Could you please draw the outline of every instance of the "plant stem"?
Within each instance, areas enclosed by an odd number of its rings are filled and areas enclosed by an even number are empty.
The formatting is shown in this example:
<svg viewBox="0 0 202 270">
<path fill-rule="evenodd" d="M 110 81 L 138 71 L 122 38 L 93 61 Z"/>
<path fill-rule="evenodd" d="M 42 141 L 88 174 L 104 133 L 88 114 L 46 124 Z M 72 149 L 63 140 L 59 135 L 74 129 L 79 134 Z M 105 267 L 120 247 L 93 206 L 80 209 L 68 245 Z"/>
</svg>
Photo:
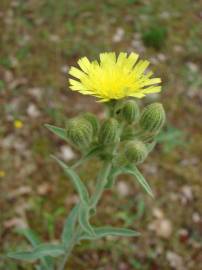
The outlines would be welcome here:
<svg viewBox="0 0 202 270">
<path fill-rule="evenodd" d="M 109 162 L 105 162 L 102 169 L 101 170 L 98 176 L 98 178 L 96 186 L 94 195 L 91 197 L 90 202 L 92 208 L 95 208 L 102 195 L 104 189 L 107 182 L 108 177 L 112 164 L 111 166 L 111 162 L 107 161 Z"/>
<path fill-rule="evenodd" d="M 111 160 L 109 163 L 109 161 L 104 163 L 103 167 L 98 175 L 98 178 L 94 195 L 93 194 L 90 200 L 92 208 L 95 208 L 97 204 L 101 197 L 104 190 L 111 167 Z M 75 245 L 76 245 L 78 236 L 82 230 L 82 229 L 78 223 L 77 229 L 75 231 L 70 244 L 67 249 L 66 253 L 61 263 L 58 268 L 58 270 L 64 270 L 69 257 Z"/>
<path fill-rule="evenodd" d="M 77 242 L 77 238 L 79 234 L 81 229 L 79 225 L 78 225 L 77 229 L 76 229 L 72 238 L 71 242 L 66 251 L 66 253 L 61 263 L 58 268 L 58 270 L 64 270 L 65 268 L 65 266 L 71 253 L 71 252 L 76 244 Z"/>
</svg>

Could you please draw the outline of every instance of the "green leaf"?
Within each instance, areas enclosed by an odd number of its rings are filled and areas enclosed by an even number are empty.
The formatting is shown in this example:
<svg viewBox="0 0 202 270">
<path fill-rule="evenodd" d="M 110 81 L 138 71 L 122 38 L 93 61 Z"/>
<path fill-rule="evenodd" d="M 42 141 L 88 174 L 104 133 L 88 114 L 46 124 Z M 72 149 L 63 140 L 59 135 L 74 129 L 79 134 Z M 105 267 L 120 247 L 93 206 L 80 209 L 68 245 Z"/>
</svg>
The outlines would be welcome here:
<svg viewBox="0 0 202 270">
<path fill-rule="evenodd" d="M 80 225 L 87 234 L 92 235 L 94 236 L 95 234 L 93 228 L 90 224 L 89 221 L 90 217 L 89 212 L 90 210 L 87 204 L 85 202 L 84 204 L 80 204 L 79 211 L 79 223 Z"/>
<path fill-rule="evenodd" d="M 64 247 L 61 245 L 45 244 L 41 244 L 37 246 L 31 251 L 23 252 L 11 252 L 6 255 L 11 258 L 16 259 L 27 261 L 33 261 L 39 259 L 40 259 L 46 256 L 57 257 L 65 253 Z"/>
<path fill-rule="evenodd" d="M 154 195 L 150 186 L 147 182 L 143 175 L 140 172 L 137 168 L 138 167 L 132 166 L 134 165 L 130 165 L 128 166 L 123 168 L 123 173 L 127 173 L 131 175 L 136 177 L 137 180 L 145 190 L 150 196 L 154 197 Z"/>
<path fill-rule="evenodd" d="M 30 242 L 33 247 L 35 247 L 41 243 L 41 241 L 36 233 L 32 230 L 28 228 L 21 228 L 16 230 L 17 233 L 22 235 Z"/>
<path fill-rule="evenodd" d="M 108 236 L 118 236 L 131 237 L 135 237 L 140 235 L 141 234 L 135 231 L 130 229 L 121 228 L 111 227 L 101 227 L 99 228 L 94 228 L 95 235 L 94 236 L 83 233 L 80 237 L 80 240 L 84 240 L 84 239 L 88 240 L 92 240 L 97 239 Z"/>
<path fill-rule="evenodd" d="M 112 188 L 115 182 L 117 176 L 122 173 L 122 168 L 120 167 L 116 168 L 118 167 L 113 167 L 110 172 L 108 178 L 107 183 L 105 187 L 107 189 L 108 189 Z"/>
<path fill-rule="evenodd" d="M 67 166 L 64 162 L 60 160 L 56 157 L 55 156 L 51 156 L 53 159 L 57 161 L 59 165 L 63 168 L 65 173 L 72 181 L 80 197 L 81 202 L 84 203 L 88 203 L 89 201 L 89 195 L 87 190 L 85 186 L 78 175 L 76 173 L 71 167 Z"/>
<path fill-rule="evenodd" d="M 63 228 L 62 237 L 62 241 L 65 247 L 69 247 L 68 246 L 72 238 L 73 233 L 75 225 L 77 220 L 79 208 L 79 204 L 77 204 L 72 210 L 66 220 Z"/>
<path fill-rule="evenodd" d="M 46 129 L 47 128 L 59 137 L 64 140 L 67 140 L 67 134 L 65 129 L 54 126 L 53 125 L 45 124 Z"/>
<path fill-rule="evenodd" d="M 153 152 L 153 150 L 156 145 L 156 141 L 154 141 L 154 142 L 146 144 L 146 146 L 149 154 L 152 150 Z"/>
<path fill-rule="evenodd" d="M 28 228 L 19 228 L 21 229 L 17 229 L 16 232 L 24 236 L 31 244 L 34 248 L 41 244 L 41 241 L 37 234 L 32 230 Z M 49 270 L 53 269 L 53 261 L 51 257 L 49 256 L 45 256 L 47 257 L 41 258 L 42 265 L 44 265 L 40 268 Z"/>
<path fill-rule="evenodd" d="M 87 153 L 83 155 L 84 156 L 73 165 L 72 164 L 71 168 L 75 168 L 74 169 L 79 166 L 81 165 L 88 160 L 95 156 L 99 153 L 103 151 L 103 145 L 99 145 L 92 147 Z"/>
</svg>

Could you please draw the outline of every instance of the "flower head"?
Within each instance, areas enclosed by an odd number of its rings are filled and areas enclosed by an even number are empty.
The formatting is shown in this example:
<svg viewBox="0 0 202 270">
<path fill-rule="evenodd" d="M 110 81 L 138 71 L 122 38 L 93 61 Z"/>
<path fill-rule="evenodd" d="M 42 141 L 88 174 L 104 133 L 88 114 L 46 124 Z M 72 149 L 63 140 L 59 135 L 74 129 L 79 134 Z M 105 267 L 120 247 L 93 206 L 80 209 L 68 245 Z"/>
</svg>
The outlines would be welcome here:
<svg viewBox="0 0 202 270">
<path fill-rule="evenodd" d="M 117 100 L 126 97 L 131 97 L 142 98 L 147 94 L 159 92 L 161 91 L 161 86 L 157 85 L 161 82 L 161 78 L 152 78 L 153 72 L 147 72 L 146 70 L 149 65 L 149 61 L 143 60 L 138 60 L 139 55 L 135 53 L 128 54 L 121 52 L 117 58 L 115 53 L 109 52 L 111 53 L 100 53 L 100 61 L 94 61 L 90 62 L 87 57 L 82 57 L 78 62 L 79 67 L 80 65 L 81 70 L 75 67 L 71 67 L 69 74 L 77 79 L 70 79 L 70 89 L 81 93 L 85 95 L 90 95 L 94 96 L 98 98 L 103 102 L 105 102 L 113 99 Z"/>
<path fill-rule="evenodd" d="M 23 122 L 20 120 L 15 120 L 14 123 L 15 128 L 18 129 L 22 128 L 23 126 Z"/>
</svg>

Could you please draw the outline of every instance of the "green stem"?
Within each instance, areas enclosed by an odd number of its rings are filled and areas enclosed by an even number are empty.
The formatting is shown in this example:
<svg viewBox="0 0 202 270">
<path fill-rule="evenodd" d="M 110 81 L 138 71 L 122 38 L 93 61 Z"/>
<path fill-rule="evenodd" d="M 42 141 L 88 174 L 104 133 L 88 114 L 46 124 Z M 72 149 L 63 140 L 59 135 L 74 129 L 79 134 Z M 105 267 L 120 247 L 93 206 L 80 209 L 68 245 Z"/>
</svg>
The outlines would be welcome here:
<svg viewBox="0 0 202 270">
<path fill-rule="evenodd" d="M 97 204 L 101 197 L 104 190 L 105 184 L 106 186 L 108 176 L 111 168 L 111 162 L 105 162 L 98 176 L 98 180 L 96 186 L 95 192 L 92 196 L 90 200 L 92 208 L 95 208 Z M 71 242 L 66 251 L 66 253 L 61 263 L 58 268 L 58 270 L 64 270 L 69 257 L 74 247 L 77 243 L 78 239 L 78 235 L 82 232 L 82 229 L 78 223 L 78 226 L 73 235 Z"/>
<path fill-rule="evenodd" d="M 58 268 L 58 270 L 64 270 L 65 268 L 65 266 L 73 249 L 74 247 L 77 243 L 77 239 L 80 232 L 80 227 L 77 227 L 77 229 L 75 231 L 69 246 L 68 247 L 66 251 L 66 253 L 61 263 Z"/>
<path fill-rule="evenodd" d="M 97 204 L 101 197 L 107 182 L 110 170 L 112 165 L 111 166 L 111 161 L 109 162 L 105 162 L 102 169 L 101 170 L 98 176 L 98 178 L 96 186 L 94 195 L 91 197 L 90 202 L 92 208 L 95 208 Z"/>
<path fill-rule="evenodd" d="M 91 196 L 90 201 L 90 203 L 91 209 L 95 209 L 102 195 L 104 190 L 107 183 L 109 174 L 112 167 L 112 162 L 111 160 L 109 161 L 105 161 L 102 168 L 99 173 L 97 179 L 97 181 L 95 189 L 95 193 Z M 74 247 L 77 243 L 79 234 L 82 232 L 82 229 L 78 223 L 78 226 L 73 235 L 72 240 L 61 263 L 61 264 L 58 269 L 59 270 L 64 270 L 68 259 L 70 254 Z M 81 164 L 87 159 L 91 157 L 95 154 L 96 154 L 100 147 L 99 145 L 97 150 L 95 147 L 95 151 L 90 152 L 87 156 L 84 157 L 73 165 L 72 168 L 74 168 Z M 117 146 L 118 142 L 117 143 L 113 148 L 112 153 L 114 154 L 116 151 Z M 123 124 L 118 132 L 121 133 L 123 128 Z"/>
</svg>

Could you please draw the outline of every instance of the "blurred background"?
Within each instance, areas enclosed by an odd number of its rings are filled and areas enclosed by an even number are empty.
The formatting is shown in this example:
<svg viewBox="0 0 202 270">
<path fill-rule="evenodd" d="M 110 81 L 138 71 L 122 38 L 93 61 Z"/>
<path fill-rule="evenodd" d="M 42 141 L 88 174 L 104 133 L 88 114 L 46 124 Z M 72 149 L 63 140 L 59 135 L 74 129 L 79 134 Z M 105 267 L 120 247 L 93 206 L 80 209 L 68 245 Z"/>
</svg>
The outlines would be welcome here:
<svg viewBox="0 0 202 270">
<path fill-rule="evenodd" d="M 99 117 L 103 117 L 103 106 L 95 102 L 94 98 L 72 92 L 68 90 L 67 76 L 69 65 L 76 65 L 76 61 L 83 55 L 93 59 L 102 51 L 123 51 L 140 53 L 141 58 L 150 59 L 152 68 L 163 81 L 163 91 L 159 94 L 151 95 L 139 103 L 143 105 L 155 101 L 163 102 L 167 115 L 167 125 L 158 138 L 159 144 L 140 169 L 153 188 L 155 199 L 149 198 L 139 186 L 134 184 L 129 177 L 121 176 L 114 190 L 106 192 L 100 204 L 96 217 L 92 221 L 95 225 L 108 224 L 132 228 L 143 233 L 140 238 L 127 239 L 123 238 L 104 239 L 96 242 L 84 242 L 74 250 L 71 260 L 66 269 L 87 270 L 95 269 L 100 270 L 165 270 L 169 269 L 186 270 L 202 270 L 202 193 L 201 176 L 202 142 L 201 138 L 202 126 L 201 118 L 202 112 L 202 80 L 201 76 L 202 54 L 201 30 L 202 4 L 200 0 L 163 1 L 159 0 L 57 0 L 0 0 L 0 170 L 0 251 L 1 255 L 9 250 L 24 249 L 28 246 L 27 242 L 16 232 L 16 228 L 29 226 L 40 234 L 44 241 L 54 241 L 59 238 L 64 219 L 78 198 L 71 184 L 58 166 L 48 157 L 54 153 L 70 164 L 79 157 L 79 153 L 52 134 L 44 126 L 45 122 L 63 127 L 67 119 L 82 112 L 89 111 L 96 113 Z M 99 164 L 95 161 L 80 169 L 80 174 L 91 190 L 94 184 L 93 177 Z M 33 269 L 32 265 L 4 259 L 0 256 L 0 270 Z"/>
</svg>

